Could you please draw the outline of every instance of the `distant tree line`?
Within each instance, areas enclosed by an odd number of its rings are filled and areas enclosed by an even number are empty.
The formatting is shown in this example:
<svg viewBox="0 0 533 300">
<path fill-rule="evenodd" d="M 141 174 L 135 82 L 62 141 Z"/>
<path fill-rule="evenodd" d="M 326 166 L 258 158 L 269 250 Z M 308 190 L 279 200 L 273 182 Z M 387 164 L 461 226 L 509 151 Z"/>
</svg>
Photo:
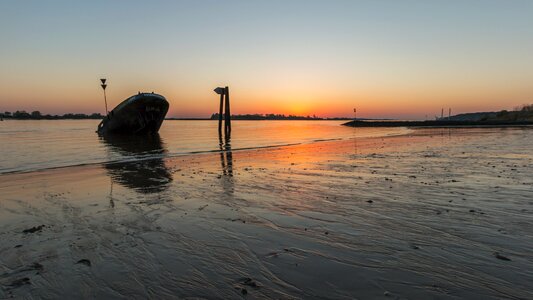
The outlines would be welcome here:
<svg viewBox="0 0 533 300">
<path fill-rule="evenodd" d="M 230 119 L 237 120 L 319 120 L 323 119 L 314 115 L 312 116 L 301 116 L 289 115 L 287 116 L 283 114 L 244 114 L 240 115 L 232 115 Z M 211 119 L 218 120 L 219 116 L 218 112 L 211 115 Z"/>
<path fill-rule="evenodd" d="M 4 113 L 0 113 L 0 117 L 7 119 L 20 119 L 43 120 L 67 119 L 101 119 L 104 117 L 99 113 L 94 113 L 89 115 L 85 114 L 79 114 L 69 113 L 61 115 L 52 115 L 48 114 L 44 115 L 39 111 L 34 111 L 29 113 L 23 110 L 21 111 L 17 111 L 13 112 L 5 111 Z"/>
<path fill-rule="evenodd" d="M 524 104 L 521 106 L 515 107 L 514 111 L 527 112 L 533 112 L 533 104 Z"/>
<path fill-rule="evenodd" d="M 294 115 L 276 114 L 242 114 L 238 115 L 232 115 L 231 118 L 233 120 L 326 120 L 323 118 L 315 116 L 317 115 L 309 116 L 298 116 Z M 218 120 L 220 114 L 216 113 L 213 113 L 210 119 L 214 120 Z M 328 118 L 328 120 L 344 120 L 348 118 Z"/>
<path fill-rule="evenodd" d="M 451 118 L 446 117 L 438 120 L 466 121 L 501 121 L 514 122 L 533 121 L 533 104 L 527 104 L 517 107 L 515 107 L 513 111 L 504 110 L 497 112 L 486 112 L 468 113 L 451 116 Z"/>
<path fill-rule="evenodd" d="M 499 112 L 497 112 L 495 116 L 488 116 L 481 119 L 482 121 L 489 120 L 515 121 L 533 121 L 533 104 L 527 104 L 517 107 L 512 111 L 503 110 Z"/>
<path fill-rule="evenodd" d="M 0 117 L 6 119 L 35 120 L 46 120 L 69 119 L 102 119 L 104 116 L 99 113 L 88 114 L 79 114 L 69 113 L 61 115 L 57 115 L 43 114 L 39 111 L 26 112 L 25 110 L 12 112 L 6 111 L 2 113 L 0 111 Z M 244 114 L 242 115 L 233 115 L 230 117 L 234 120 L 348 120 L 351 118 L 322 118 L 315 115 L 311 116 L 302 116 L 278 114 Z M 218 120 L 218 113 L 213 113 L 210 118 L 212 120 Z"/>
</svg>

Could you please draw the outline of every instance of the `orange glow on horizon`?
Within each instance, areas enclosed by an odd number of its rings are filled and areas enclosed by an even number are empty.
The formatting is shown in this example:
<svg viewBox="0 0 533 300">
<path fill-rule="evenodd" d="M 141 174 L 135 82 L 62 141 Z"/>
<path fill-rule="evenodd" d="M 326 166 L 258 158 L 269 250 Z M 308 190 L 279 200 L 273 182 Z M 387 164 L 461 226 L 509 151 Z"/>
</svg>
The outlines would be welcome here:
<svg viewBox="0 0 533 300">
<path fill-rule="evenodd" d="M 523 96 L 533 94 L 533 88 L 521 88 L 510 86 L 495 88 L 490 90 L 472 85 L 468 87 L 438 86 L 421 87 L 377 86 L 366 85 L 348 86 L 326 82 L 319 88 L 299 82 L 293 89 L 286 84 L 279 87 L 270 83 L 268 93 L 258 86 L 240 84 L 230 84 L 230 96 L 233 114 L 277 114 L 328 117 L 353 117 L 353 108 L 358 108 L 358 117 L 365 118 L 432 118 L 440 113 L 441 108 L 452 108 L 452 114 L 467 112 L 507 110 L 524 103 L 531 103 L 533 100 Z M 13 88 L 3 90 L 4 98 L 11 101 L 3 101 L 0 111 L 24 110 L 29 111 L 38 110 L 45 114 L 84 113 L 104 112 L 103 94 L 96 76 L 85 80 L 93 84 L 85 84 L 80 88 L 74 84 L 57 87 L 54 82 L 36 84 L 31 89 Z M 214 82 L 207 85 L 196 85 L 175 84 L 171 81 L 158 81 L 142 82 L 108 76 L 109 84 L 107 92 L 109 106 L 114 107 L 123 100 L 139 91 L 148 92 L 154 91 L 166 97 L 170 103 L 169 117 L 190 117 L 207 118 L 218 111 L 218 96 L 211 90 L 220 84 Z M 502 101 L 502 99 L 514 99 L 511 101 Z"/>
</svg>

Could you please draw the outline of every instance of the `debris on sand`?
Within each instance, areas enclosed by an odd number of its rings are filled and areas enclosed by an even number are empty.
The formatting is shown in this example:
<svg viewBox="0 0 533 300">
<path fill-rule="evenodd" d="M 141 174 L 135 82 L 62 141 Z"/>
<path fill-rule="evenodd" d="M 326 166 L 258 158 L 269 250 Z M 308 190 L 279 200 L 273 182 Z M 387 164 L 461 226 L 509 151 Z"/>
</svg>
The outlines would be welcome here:
<svg viewBox="0 0 533 300">
<path fill-rule="evenodd" d="M 90 267 L 91 265 L 91 261 L 87 259 L 83 259 L 79 260 L 76 264 L 83 264 Z"/>
<path fill-rule="evenodd" d="M 498 253 L 499 252 L 494 252 L 493 255 L 498 259 L 506 261 L 511 261 L 511 259 Z"/>
<path fill-rule="evenodd" d="M 23 230 L 23 233 L 34 233 L 39 231 L 43 231 L 41 230 L 46 226 L 44 225 L 38 225 L 40 226 L 35 226 L 31 228 Z"/>
<path fill-rule="evenodd" d="M 243 223 L 247 223 L 245 222 L 247 221 L 240 218 L 237 218 L 233 219 L 227 219 L 230 220 L 232 222 L 239 221 Z"/>
<path fill-rule="evenodd" d="M 13 281 L 9 286 L 15 288 L 19 287 L 24 285 L 31 284 L 30 279 L 28 277 L 24 277 Z"/>
<path fill-rule="evenodd" d="M 45 267 L 41 264 L 37 262 L 33 263 L 33 264 L 29 266 L 30 270 L 43 270 L 44 268 Z"/>
<path fill-rule="evenodd" d="M 244 278 L 241 280 L 241 284 L 255 288 L 259 288 L 261 286 L 258 283 L 251 278 Z"/>
<path fill-rule="evenodd" d="M 243 277 L 238 280 L 238 284 L 234 287 L 237 289 L 243 294 L 241 295 L 247 295 L 248 293 L 248 291 L 246 287 L 250 287 L 254 289 L 258 289 L 262 286 L 261 285 L 251 278 L 247 277 Z"/>
</svg>

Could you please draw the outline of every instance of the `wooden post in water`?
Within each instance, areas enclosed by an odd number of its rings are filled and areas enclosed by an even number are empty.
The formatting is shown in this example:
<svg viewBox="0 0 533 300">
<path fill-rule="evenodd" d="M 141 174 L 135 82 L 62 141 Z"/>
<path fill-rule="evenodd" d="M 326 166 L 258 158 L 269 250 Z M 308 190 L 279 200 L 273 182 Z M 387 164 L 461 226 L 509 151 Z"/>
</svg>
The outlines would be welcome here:
<svg viewBox="0 0 533 300">
<path fill-rule="evenodd" d="M 230 105 L 229 92 L 229 88 L 227 85 L 225 88 L 225 123 L 224 121 L 225 128 L 225 132 L 226 134 L 230 134 L 231 132 L 231 118 Z"/>
<path fill-rule="evenodd" d="M 221 93 L 220 96 L 219 114 L 218 117 L 218 129 L 219 135 L 221 134 L 222 130 L 223 107 L 224 103 L 224 93 Z"/>
<path fill-rule="evenodd" d="M 220 101 L 218 119 L 218 127 L 219 135 L 223 134 L 222 133 L 222 122 L 223 116 L 224 98 L 226 94 L 227 88 L 219 87 L 218 87 L 214 89 L 214 92 L 220 95 Z M 226 123 L 225 126 L 226 128 Z"/>
</svg>

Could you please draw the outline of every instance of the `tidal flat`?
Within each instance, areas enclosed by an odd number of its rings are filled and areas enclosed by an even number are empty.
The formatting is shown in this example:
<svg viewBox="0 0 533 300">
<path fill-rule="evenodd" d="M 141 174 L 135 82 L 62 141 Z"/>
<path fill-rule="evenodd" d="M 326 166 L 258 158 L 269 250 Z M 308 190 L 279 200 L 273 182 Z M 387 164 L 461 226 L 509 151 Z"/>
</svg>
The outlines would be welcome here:
<svg viewBox="0 0 533 300">
<path fill-rule="evenodd" d="M 204 298 L 211 299 L 245 298 L 304 299 L 529 299 L 533 297 L 533 130 L 529 128 L 417 129 L 401 136 L 358 138 L 261 149 L 232 151 L 229 143 L 219 152 L 60 168 L 0 175 L 0 298 L 53 299 L 61 298 L 136 299 Z"/>
</svg>

